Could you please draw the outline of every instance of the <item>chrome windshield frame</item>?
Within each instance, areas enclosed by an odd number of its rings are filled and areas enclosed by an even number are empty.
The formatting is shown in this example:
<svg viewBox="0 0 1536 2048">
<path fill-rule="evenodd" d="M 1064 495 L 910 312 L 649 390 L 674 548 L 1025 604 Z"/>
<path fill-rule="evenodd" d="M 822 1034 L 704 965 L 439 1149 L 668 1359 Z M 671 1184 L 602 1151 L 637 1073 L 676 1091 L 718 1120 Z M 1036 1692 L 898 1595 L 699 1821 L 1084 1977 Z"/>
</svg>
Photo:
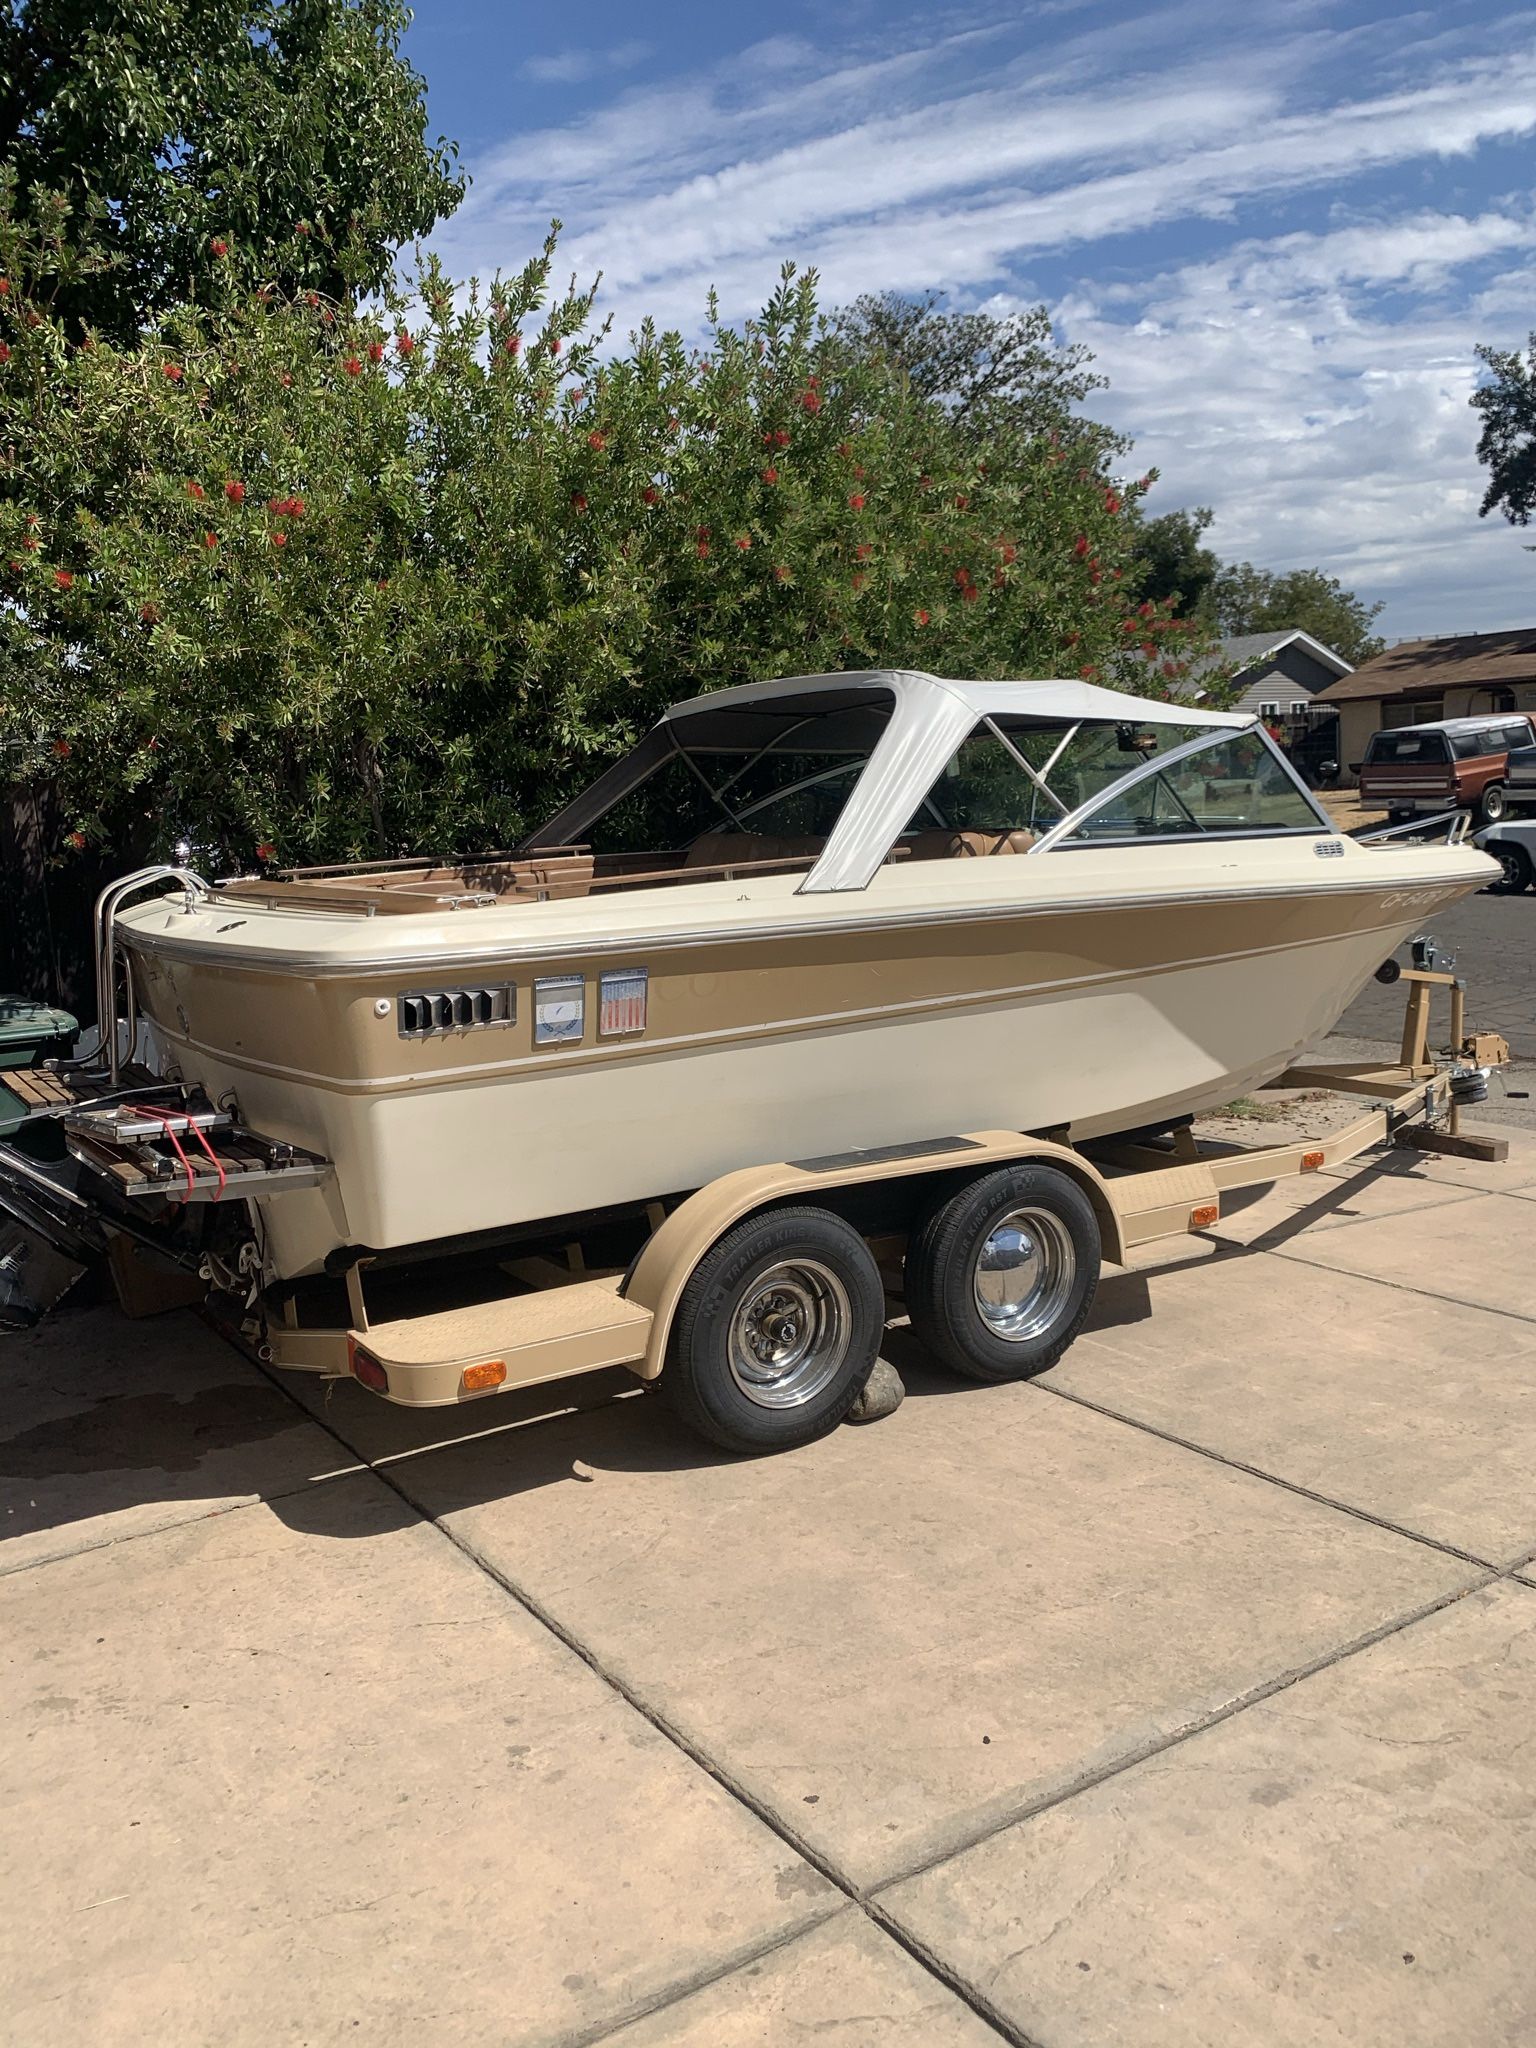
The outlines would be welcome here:
<svg viewBox="0 0 1536 2048">
<path fill-rule="evenodd" d="M 1305 800 L 1321 832 L 1338 835 L 1340 829 L 1327 815 L 1261 720 L 1255 719 L 1247 726 L 1206 731 L 1167 752 L 1150 757 L 1068 814 L 1027 850 L 1027 858 L 1043 854 L 1072 839 L 1079 826 L 1126 791 L 1159 775 L 1172 765 L 1240 737 L 1255 733 Z M 1167 840 L 1197 840 L 1210 837 L 1256 839 L 1306 833 L 1312 828 L 1298 826 L 1266 831 L 1212 834 L 1197 830 L 1191 833 L 1167 835 Z M 1137 843 L 1129 839 L 1114 844 Z"/>
</svg>

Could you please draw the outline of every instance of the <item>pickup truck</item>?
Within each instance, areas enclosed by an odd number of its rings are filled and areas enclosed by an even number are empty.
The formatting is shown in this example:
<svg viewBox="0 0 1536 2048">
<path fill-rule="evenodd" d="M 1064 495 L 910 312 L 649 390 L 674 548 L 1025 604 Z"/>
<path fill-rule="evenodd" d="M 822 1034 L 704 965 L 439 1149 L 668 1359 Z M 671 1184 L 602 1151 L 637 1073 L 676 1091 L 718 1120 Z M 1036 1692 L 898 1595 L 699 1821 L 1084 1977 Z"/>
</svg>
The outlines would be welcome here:
<svg viewBox="0 0 1536 2048">
<path fill-rule="evenodd" d="M 1371 738 L 1359 770 L 1360 797 L 1365 804 L 1387 810 L 1391 824 L 1454 808 L 1473 810 L 1479 825 L 1492 824 L 1504 816 L 1507 801 L 1515 799 L 1508 781 L 1509 754 L 1529 751 L 1536 763 L 1536 732 L 1528 715 L 1486 714 L 1381 730 Z M 1533 781 L 1530 800 L 1536 800 L 1536 785 Z"/>
</svg>

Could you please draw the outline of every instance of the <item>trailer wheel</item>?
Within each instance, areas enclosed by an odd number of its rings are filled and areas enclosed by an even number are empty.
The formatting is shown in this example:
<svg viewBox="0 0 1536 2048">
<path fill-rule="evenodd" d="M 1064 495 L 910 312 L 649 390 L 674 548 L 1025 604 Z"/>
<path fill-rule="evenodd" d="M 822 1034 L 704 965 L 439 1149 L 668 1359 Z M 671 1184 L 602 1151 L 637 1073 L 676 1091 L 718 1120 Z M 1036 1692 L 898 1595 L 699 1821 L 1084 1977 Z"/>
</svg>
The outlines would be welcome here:
<svg viewBox="0 0 1536 2048">
<path fill-rule="evenodd" d="M 859 1232 L 829 1210 L 803 1207 L 767 1211 L 730 1229 L 704 1256 L 682 1290 L 660 1384 L 680 1418 L 698 1433 L 729 1450 L 752 1453 L 796 1447 L 828 1433 L 845 1418 L 873 1369 L 884 1327 L 884 1292 L 874 1259 Z"/>
<path fill-rule="evenodd" d="M 940 1360 L 964 1376 L 996 1383 L 1032 1377 L 1054 1364 L 1081 1328 L 1097 1292 L 1102 1240 L 1091 1202 L 1071 1177 L 1050 1166 L 1020 1165 L 997 1171 L 972 1182 L 928 1213 L 910 1239 L 906 1263 L 906 1297 L 914 1330 Z"/>
</svg>

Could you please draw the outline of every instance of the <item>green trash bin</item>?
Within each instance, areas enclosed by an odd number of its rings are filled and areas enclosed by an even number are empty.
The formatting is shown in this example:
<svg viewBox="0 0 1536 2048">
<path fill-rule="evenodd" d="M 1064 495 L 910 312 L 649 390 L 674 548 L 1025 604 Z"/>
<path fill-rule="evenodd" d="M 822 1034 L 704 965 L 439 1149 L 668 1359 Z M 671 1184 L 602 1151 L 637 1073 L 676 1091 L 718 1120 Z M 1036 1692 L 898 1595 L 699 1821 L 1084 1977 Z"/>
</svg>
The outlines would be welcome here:
<svg viewBox="0 0 1536 2048">
<path fill-rule="evenodd" d="M 49 1058 L 69 1057 L 79 1034 L 78 1021 L 66 1011 L 19 997 L 0 995 L 0 1070 L 27 1068 Z M 19 1126 L 25 1113 L 21 1101 L 8 1089 L 0 1085 L 0 1138 L 10 1137 Z"/>
</svg>

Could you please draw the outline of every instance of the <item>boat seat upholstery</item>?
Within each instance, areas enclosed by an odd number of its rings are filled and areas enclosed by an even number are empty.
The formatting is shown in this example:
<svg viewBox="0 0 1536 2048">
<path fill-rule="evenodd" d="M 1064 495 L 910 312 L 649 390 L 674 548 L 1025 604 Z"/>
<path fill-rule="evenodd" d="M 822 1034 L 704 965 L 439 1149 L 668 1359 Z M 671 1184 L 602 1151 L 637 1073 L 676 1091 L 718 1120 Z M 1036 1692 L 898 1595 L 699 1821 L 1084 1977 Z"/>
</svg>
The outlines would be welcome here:
<svg viewBox="0 0 1536 2048">
<path fill-rule="evenodd" d="M 990 857 L 1026 852 L 1038 836 L 1027 828 L 1002 832 L 956 831 L 930 829 L 904 835 L 896 844 L 910 848 L 909 858 L 916 861 L 956 858 Z"/>
<path fill-rule="evenodd" d="M 689 868 L 747 865 L 758 862 L 804 859 L 811 862 L 820 856 L 826 841 L 818 837 L 706 831 L 688 847 L 685 864 Z M 934 829 L 901 835 L 894 850 L 912 860 L 985 857 L 1026 852 L 1038 836 L 1027 828 L 1003 832 L 957 831 Z"/>
</svg>

